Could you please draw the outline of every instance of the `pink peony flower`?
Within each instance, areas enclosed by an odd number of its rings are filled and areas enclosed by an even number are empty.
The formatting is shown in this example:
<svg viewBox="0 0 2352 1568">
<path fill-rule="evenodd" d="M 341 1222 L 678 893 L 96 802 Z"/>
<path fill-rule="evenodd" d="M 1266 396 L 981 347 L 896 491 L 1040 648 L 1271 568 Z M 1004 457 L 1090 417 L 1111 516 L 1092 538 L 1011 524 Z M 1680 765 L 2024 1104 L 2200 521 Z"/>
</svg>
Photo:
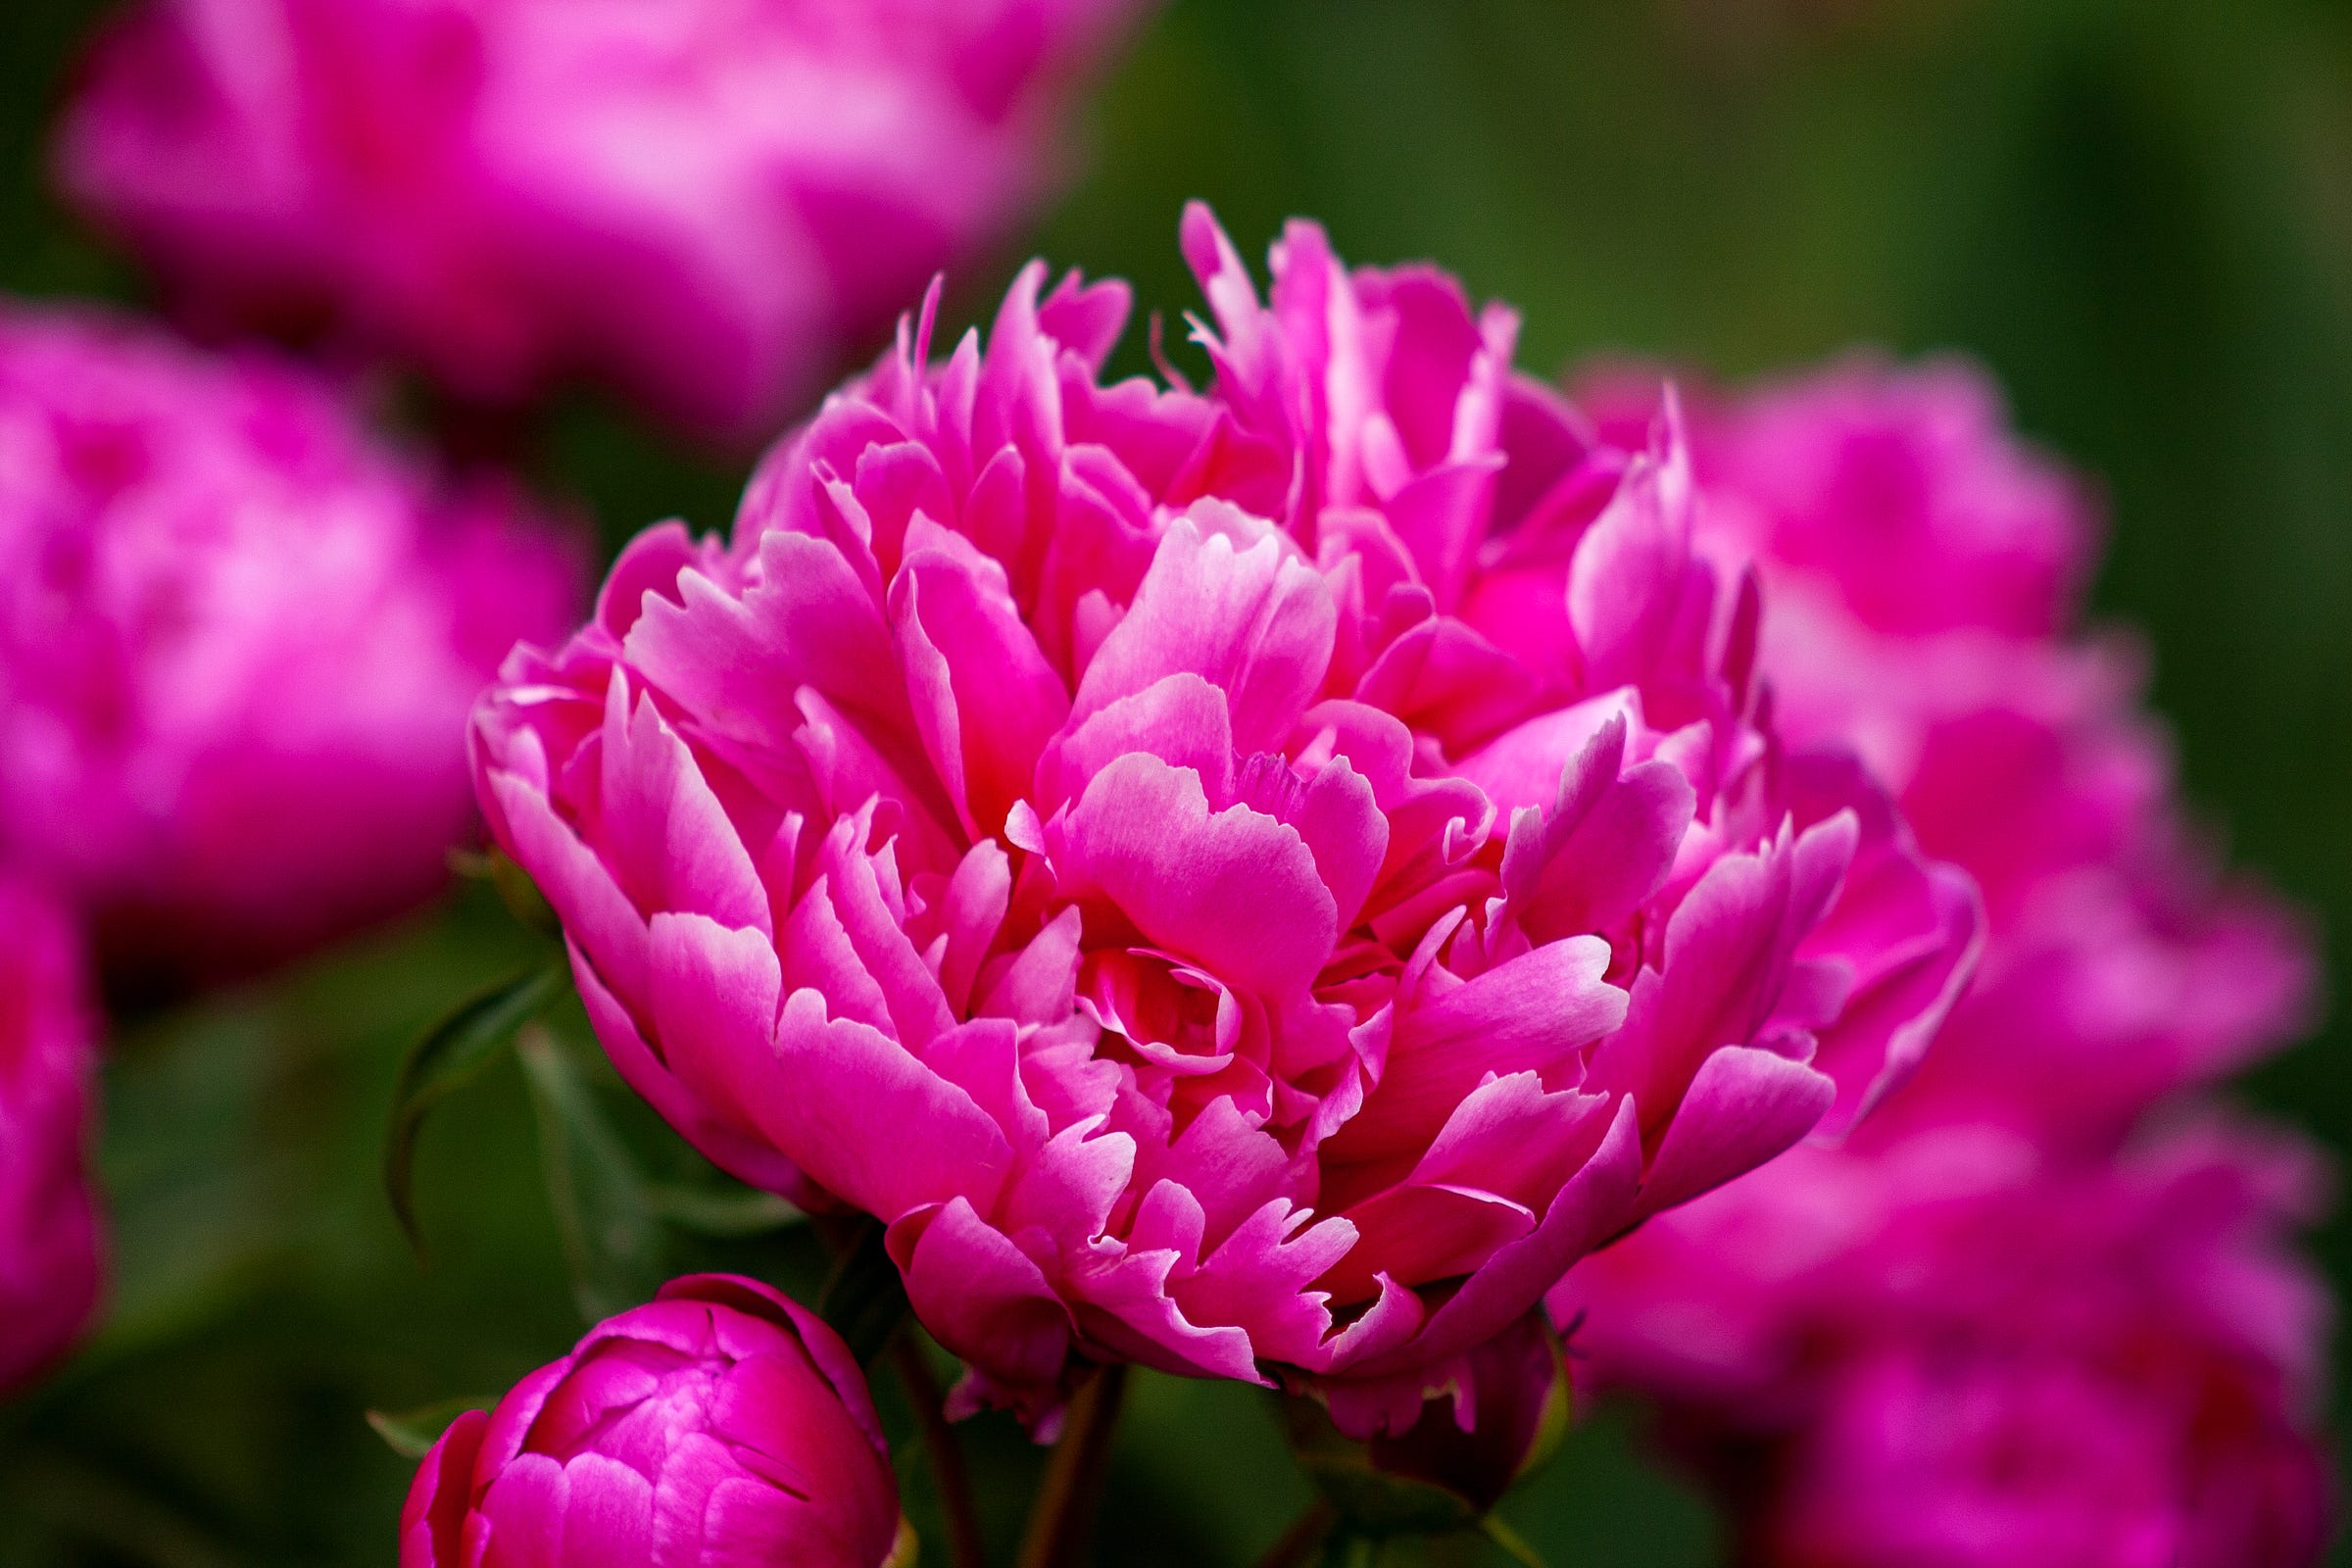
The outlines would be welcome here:
<svg viewBox="0 0 2352 1568">
<path fill-rule="evenodd" d="M 146 255 L 199 321 L 329 327 L 360 344 L 412 358 L 465 399 L 512 402 L 564 373 L 593 371 L 689 426 L 750 436 L 896 311 L 937 266 L 1002 234 L 1051 181 L 1058 101 L 1145 6 L 1136 0 L 143 0 L 102 41 L 63 129 L 58 165 L 72 198 Z"/>
<path fill-rule="evenodd" d="M 1758 564 L 1770 597 L 1759 661 L 1784 729 L 1798 743 L 1845 739 L 1894 790 L 1925 850 L 1966 868 L 1986 897 L 1990 937 L 1982 971 L 1881 1137 L 1901 1121 L 1994 1116 L 2033 1122 L 2041 1136 L 2108 1142 L 2153 1100 L 2227 1074 L 2292 1039 L 2310 1011 L 2316 977 L 2307 934 L 2263 889 L 2218 876 L 2179 814 L 2168 744 L 2140 704 L 2142 659 L 2120 638 L 2076 635 L 2074 599 L 2091 567 L 2098 529 L 2086 489 L 2004 432 L 1997 394 L 1969 367 L 1945 362 L 1907 369 L 1859 357 L 1735 401 L 1709 400 L 1693 420 L 1708 548 Z M 1629 442 L 1657 404 L 1656 378 L 1617 369 L 1586 382 L 1602 427 Z"/>
<path fill-rule="evenodd" d="M 527 1376 L 490 1411 L 462 1415 L 423 1460 L 401 1517 L 400 1568 L 589 1568 L 593 1565 L 787 1563 L 796 1568 L 885 1568 L 900 1526 L 896 1483 L 866 1385 L 846 1346 L 820 1320 L 777 1292 L 748 1279 L 711 1275 L 673 1280 L 651 1302 L 602 1322 L 566 1356 Z"/>
<path fill-rule="evenodd" d="M 1904 1076 L 1967 966 L 1978 915 L 1964 878 L 1921 861 L 1890 807 L 1849 760 L 1783 751 L 1747 681 L 1757 605 L 1693 553 L 1690 475 L 1677 432 L 1601 473 L 1576 417 L 1508 368 L 1515 321 L 1428 268 L 1348 273 L 1310 224 L 1276 246 L 1270 307 L 1203 209 L 1183 232 L 1218 325 L 1197 331 L 1216 369 L 1207 392 L 1100 376 L 1129 306 L 1124 286 L 1021 275 L 990 333 L 932 361 L 930 304 L 879 365 L 769 454 L 725 543 L 657 528 L 622 554 L 589 626 L 554 655 L 518 653 L 474 721 L 478 786 L 494 831 L 563 916 L 588 1011 L 620 1072 L 710 1155 L 752 1180 L 879 1216 L 918 1315 L 974 1371 L 959 1395 L 1045 1416 L 1089 1360 L 1314 1388 L 1349 1432 L 1402 1431 L 1586 1250 L 1857 1112 Z"/>
<path fill-rule="evenodd" d="M 12 1390 L 59 1355 L 91 1316 L 100 1289 L 99 1240 L 85 1162 L 98 1020 L 88 1001 L 80 944 L 67 914 L 20 880 L 0 878 L 0 1395 Z"/>
<path fill-rule="evenodd" d="M 0 858 L 38 872 L 94 914 L 111 957 L 203 967 L 271 957 L 416 901 L 441 884 L 444 853 L 470 829 L 462 734 L 466 708 L 512 641 L 558 627 L 577 599 L 571 550 L 526 520 L 501 492 L 440 493 L 366 439 L 325 388 L 280 364 L 211 360 L 126 323 L 96 316 L 0 305 Z"/>
<path fill-rule="evenodd" d="M 2317 1173 L 2302 1148 L 2211 1127 L 2169 1135 L 2112 1166 L 2056 1161 L 2009 1134 L 1958 1127 L 1918 1137 L 1871 1165 L 1811 1150 L 1788 1156 L 1811 1181 L 1763 1172 L 1682 1211 L 1660 1240 L 1597 1257 L 1569 1281 L 1589 1314 L 1576 1343 L 1601 1365 L 1664 1396 L 1670 1429 L 1739 1496 L 1752 1562 L 1821 1568 L 1959 1568 L 2046 1561 L 2103 1568 L 2282 1568 L 2315 1562 L 2328 1536 L 2331 1482 L 2312 1427 L 2327 1293 L 2284 1244 L 2286 1224 L 2312 1217 Z"/>
</svg>

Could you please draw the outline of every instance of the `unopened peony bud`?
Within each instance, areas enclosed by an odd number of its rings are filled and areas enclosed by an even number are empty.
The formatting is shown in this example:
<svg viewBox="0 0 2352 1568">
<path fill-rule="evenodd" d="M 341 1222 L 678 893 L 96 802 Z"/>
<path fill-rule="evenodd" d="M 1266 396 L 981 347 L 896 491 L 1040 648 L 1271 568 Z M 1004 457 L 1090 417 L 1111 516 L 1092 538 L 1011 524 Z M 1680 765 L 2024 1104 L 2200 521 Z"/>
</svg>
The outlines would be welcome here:
<svg viewBox="0 0 2352 1568">
<path fill-rule="evenodd" d="M 567 1356 L 524 1378 L 492 1411 L 464 1415 L 424 1458 L 401 1520 L 400 1568 L 672 1568 L 755 1562 L 808 1568 L 880 1568 L 910 1560 L 910 1544 L 902 1541 L 895 1478 L 864 1382 L 846 1347 L 815 1315 L 769 1288 L 739 1277 L 709 1275 L 674 1280 L 652 1301 L 594 1328 Z"/>
</svg>

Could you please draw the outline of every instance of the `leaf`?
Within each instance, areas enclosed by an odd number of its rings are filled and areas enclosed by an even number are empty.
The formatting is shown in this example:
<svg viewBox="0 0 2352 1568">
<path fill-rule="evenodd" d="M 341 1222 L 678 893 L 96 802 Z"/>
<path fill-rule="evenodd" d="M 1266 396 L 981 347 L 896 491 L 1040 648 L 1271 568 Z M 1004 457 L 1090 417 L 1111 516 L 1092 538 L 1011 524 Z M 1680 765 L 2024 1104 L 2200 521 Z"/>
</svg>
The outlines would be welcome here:
<svg viewBox="0 0 2352 1568">
<path fill-rule="evenodd" d="M 839 1261 L 821 1294 L 817 1309 L 825 1322 L 839 1334 L 862 1366 L 869 1363 L 884 1349 L 910 1310 L 901 1275 L 885 1249 L 883 1226 L 874 1222 L 863 1227 L 858 1245 Z"/>
<path fill-rule="evenodd" d="M 729 1189 L 683 1183 L 654 1183 L 648 1185 L 647 1196 L 657 1216 L 674 1227 L 708 1237 L 729 1240 L 755 1236 L 804 1223 L 808 1217 L 804 1211 L 777 1195 L 740 1185 Z"/>
<path fill-rule="evenodd" d="M 546 1029 L 532 1025 L 514 1043 L 530 1091 L 539 1128 L 541 1156 L 549 1196 L 579 1310 L 591 1324 L 648 1300 L 663 1280 L 664 1234 L 651 1189 L 624 1143 L 606 1116 L 586 1076 Z"/>
<path fill-rule="evenodd" d="M 1524 1568 L 1546 1568 L 1536 1549 L 1497 1516 L 1491 1513 L 1481 1521 L 1479 1528 L 1488 1540 Z"/>
<path fill-rule="evenodd" d="M 554 910 L 527 872 L 502 852 L 494 849 L 487 852 L 453 850 L 447 856 L 447 864 L 453 876 L 489 885 L 518 924 L 540 935 L 560 937 L 563 930 Z"/>
<path fill-rule="evenodd" d="M 423 1247 L 414 1208 L 414 1162 L 416 1141 L 426 1114 L 441 1101 L 480 1076 L 502 1046 L 557 997 L 569 977 L 560 961 L 488 986 L 458 1004 L 419 1039 L 403 1062 L 396 1089 L 383 1164 L 390 1203 L 406 1237 L 421 1256 Z"/>
<path fill-rule="evenodd" d="M 365 1413 L 366 1420 L 394 1452 L 409 1460 L 421 1460 L 452 1423 L 466 1412 L 487 1409 L 496 1401 L 488 1397 L 454 1397 L 403 1412 L 386 1412 L 370 1409 Z"/>
</svg>

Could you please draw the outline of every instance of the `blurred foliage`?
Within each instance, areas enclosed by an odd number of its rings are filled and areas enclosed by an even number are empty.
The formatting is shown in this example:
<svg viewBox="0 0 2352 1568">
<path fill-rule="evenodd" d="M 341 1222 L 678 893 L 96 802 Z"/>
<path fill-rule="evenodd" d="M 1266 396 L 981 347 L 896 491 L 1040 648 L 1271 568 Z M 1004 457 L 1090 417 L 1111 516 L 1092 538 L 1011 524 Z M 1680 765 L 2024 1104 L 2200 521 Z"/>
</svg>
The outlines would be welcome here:
<svg viewBox="0 0 2352 1568">
<path fill-rule="evenodd" d="M 1252 255 L 1290 214 L 1318 216 L 1352 259 L 1436 258 L 1525 313 L 1522 363 L 1546 369 L 1601 349 L 1640 352 L 1740 378 L 1854 343 L 1974 353 L 2009 387 L 2022 425 L 2105 483 L 2115 517 L 2099 609 L 2145 631 L 2156 654 L 2155 701 L 2179 730 L 2189 794 L 2245 865 L 2274 877 L 2323 919 L 2341 974 L 2352 924 L 2352 7 L 2300 0 L 1175 0 L 1107 86 L 1079 183 L 1026 244 L 1095 273 L 1124 273 L 1175 338 L 1196 298 L 1173 244 L 1180 202 L 1205 196 Z M 522 1073 L 511 1052 L 436 1111 L 418 1146 L 418 1200 L 432 1262 L 420 1269 L 389 1215 L 377 1162 L 404 1046 L 459 997 L 524 964 L 533 947 L 482 888 L 467 888 L 436 910 L 269 982 L 122 1022 L 108 1074 L 104 1172 L 115 1216 L 117 1282 L 107 1326 L 78 1362 L 0 1417 L 0 1566 L 385 1563 L 410 1468 L 362 1420 L 498 1390 L 564 1348 L 580 1328 Z M 1254 1391 L 1140 1378 L 1114 1453 L 1104 1561 L 1240 1564 L 1270 1544 L 1309 1498 Z M 139 299 L 137 273 L 58 214 L 44 194 L 40 141 L 95 0 L 13 0 L 0 7 L 0 287 Z M 1644 1461 L 1631 1421 L 1604 1411 L 1503 1512 L 1556 1565 L 1705 1564 L 1715 1532 L 1692 1496 Z M 747 458 L 682 449 L 583 395 L 517 447 L 547 490 L 592 510 L 608 547 L 662 514 L 723 523 Z M 2342 1020 L 2254 1080 L 2253 1096 L 2340 1149 L 2352 1141 L 2352 1075 Z M 743 1260 L 812 1296 L 821 1256 L 805 1228 L 718 1238 L 665 1219 L 653 1243 L 665 1269 Z M 711 1178 L 595 1067 L 571 1017 L 562 1096 L 585 1093 L 665 1191 Z M 1039 1458 L 1004 1419 L 966 1427 L 992 1545 L 1008 1552 Z M 877 1380 L 917 1525 L 938 1540 L 911 1416 L 889 1376 Z M 985 313 L 1017 256 L 956 278 L 950 317 Z M 2352 1228 L 2339 1221 L 2321 1241 L 2335 1279 L 2352 1278 Z M 1432 1547 L 1431 1562 L 1498 1561 L 1458 1541 Z"/>
</svg>

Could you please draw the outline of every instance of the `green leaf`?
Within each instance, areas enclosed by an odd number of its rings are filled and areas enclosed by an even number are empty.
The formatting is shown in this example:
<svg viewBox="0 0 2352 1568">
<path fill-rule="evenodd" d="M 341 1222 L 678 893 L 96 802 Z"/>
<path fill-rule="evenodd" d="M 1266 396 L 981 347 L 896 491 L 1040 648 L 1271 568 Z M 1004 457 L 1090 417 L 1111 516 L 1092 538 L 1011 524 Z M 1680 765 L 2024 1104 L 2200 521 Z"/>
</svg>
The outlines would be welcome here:
<svg viewBox="0 0 2352 1568">
<path fill-rule="evenodd" d="M 542 936 L 561 937 L 561 922 L 529 874 L 502 852 L 494 849 L 487 852 L 452 850 L 446 859 L 452 875 L 489 885 L 518 924 Z"/>
<path fill-rule="evenodd" d="M 760 1190 L 740 1186 L 729 1189 L 691 1184 L 656 1182 L 648 1185 L 647 1196 L 656 1214 L 666 1223 L 688 1232 L 718 1239 L 737 1239 L 764 1234 L 804 1223 L 808 1215 L 785 1199 Z"/>
<path fill-rule="evenodd" d="M 885 1348 L 909 1312 L 902 1276 L 885 1249 L 883 1226 L 874 1222 L 863 1227 L 857 1246 L 839 1260 L 820 1297 L 818 1309 L 825 1322 L 839 1334 L 862 1366 L 871 1362 Z"/>
<path fill-rule="evenodd" d="M 463 1413 L 489 1408 L 496 1401 L 488 1397 L 459 1397 L 439 1401 L 406 1412 L 386 1412 L 370 1409 L 364 1414 L 368 1424 L 398 1455 L 411 1460 L 421 1460 L 443 1434 Z"/>
<path fill-rule="evenodd" d="M 414 1163 L 416 1141 L 426 1115 L 435 1104 L 479 1076 L 507 1041 L 550 1004 L 567 983 L 567 969 L 559 961 L 490 985 L 459 1004 L 418 1040 L 404 1061 L 395 1092 L 384 1163 L 386 1187 L 394 1213 L 412 1246 L 421 1254 L 422 1244 L 414 1207 Z"/>
<path fill-rule="evenodd" d="M 1543 1558 L 1527 1541 L 1494 1514 L 1491 1513 L 1482 1519 L 1479 1529 L 1487 1539 L 1524 1568 L 1545 1568 Z"/>
<path fill-rule="evenodd" d="M 524 1030 L 514 1044 L 531 1091 L 548 1192 L 579 1310 L 591 1324 L 648 1300 L 663 1281 L 664 1233 L 652 1191 L 623 1141 L 608 1119 L 585 1073 L 546 1029 L 536 1026 Z"/>
</svg>

